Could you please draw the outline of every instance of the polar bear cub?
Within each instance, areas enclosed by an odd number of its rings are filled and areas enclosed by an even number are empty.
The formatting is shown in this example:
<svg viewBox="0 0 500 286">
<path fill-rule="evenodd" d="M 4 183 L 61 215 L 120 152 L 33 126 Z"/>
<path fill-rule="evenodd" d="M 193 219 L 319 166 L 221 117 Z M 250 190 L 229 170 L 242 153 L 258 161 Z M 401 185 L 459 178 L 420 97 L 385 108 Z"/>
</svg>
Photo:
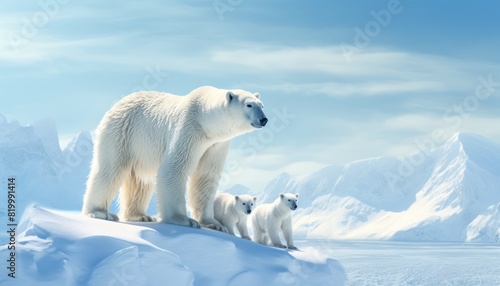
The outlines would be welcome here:
<svg viewBox="0 0 500 286">
<path fill-rule="evenodd" d="M 291 213 L 298 208 L 297 207 L 298 194 L 285 193 L 280 195 L 273 203 L 260 205 L 256 208 L 252 217 L 253 232 L 254 240 L 260 243 L 268 245 L 270 241 L 273 246 L 282 248 L 297 249 L 293 244 L 292 222 Z M 287 246 L 281 244 L 280 237 L 280 231 L 281 231 L 286 242 Z"/>
<path fill-rule="evenodd" d="M 257 198 L 249 195 L 231 195 L 227 193 L 218 193 L 215 198 L 214 205 L 214 218 L 218 221 L 225 227 L 226 227 L 229 234 L 235 235 L 234 228 L 236 226 L 242 238 L 250 240 L 251 239 L 248 233 L 247 222 L 247 216 L 253 211 Z"/>
</svg>

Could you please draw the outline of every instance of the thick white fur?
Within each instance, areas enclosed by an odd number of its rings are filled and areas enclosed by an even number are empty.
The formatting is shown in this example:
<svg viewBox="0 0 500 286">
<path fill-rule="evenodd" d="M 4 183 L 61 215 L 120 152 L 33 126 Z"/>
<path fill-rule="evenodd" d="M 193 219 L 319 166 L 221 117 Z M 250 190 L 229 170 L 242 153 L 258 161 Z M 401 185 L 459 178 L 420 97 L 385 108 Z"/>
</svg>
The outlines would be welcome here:
<svg viewBox="0 0 500 286">
<path fill-rule="evenodd" d="M 248 233 L 247 222 L 247 218 L 255 206 L 256 198 L 249 195 L 232 195 L 225 193 L 217 193 L 215 198 L 214 209 L 215 219 L 220 222 L 223 226 L 227 228 L 229 234 L 235 235 L 234 228 L 237 228 L 242 238 L 247 239 L 251 239 Z"/>
<path fill-rule="evenodd" d="M 96 131 L 96 139 L 92 164 L 86 190 L 82 212 L 91 217 L 112 220 L 119 220 L 117 216 L 108 212 L 109 205 L 121 186 L 120 199 L 120 219 L 128 221 L 153 221 L 145 212 L 156 184 L 159 206 L 159 215 L 162 222 L 194 227 L 203 226 L 221 230 L 222 226 L 214 219 L 213 206 L 216 188 L 221 175 L 231 139 L 237 136 L 261 127 L 266 123 L 259 125 L 265 117 L 259 95 L 241 90 L 225 90 L 207 86 L 196 89 L 185 96 L 178 96 L 166 93 L 150 91 L 133 93 L 119 101 L 105 114 Z M 192 219 L 187 217 L 185 194 L 188 190 Z"/>
<path fill-rule="evenodd" d="M 270 242 L 272 246 L 284 248 L 297 249 L 293 244 L 292 219 L 291 217 L 292 211 L 296 209 L 297 205 L 298 195 L 287 193 L 285 194 L 280 194 L 274 202 L 270 204 L 262 204 L 256 207 L 253 213 L 252 218 L 253 234 L 254 240 L 260 243 L 268 245 Z M 281 244 L 280 235 L 280 231 L 281 231 L 286 242 L 287 246 Z"/>
</svg>

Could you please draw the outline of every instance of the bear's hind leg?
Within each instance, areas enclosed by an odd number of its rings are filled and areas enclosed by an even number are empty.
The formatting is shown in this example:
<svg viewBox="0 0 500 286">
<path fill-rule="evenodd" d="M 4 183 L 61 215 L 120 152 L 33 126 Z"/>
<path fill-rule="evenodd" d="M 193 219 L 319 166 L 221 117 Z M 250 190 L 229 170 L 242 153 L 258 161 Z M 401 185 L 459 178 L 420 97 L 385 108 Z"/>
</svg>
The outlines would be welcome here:
<svg viewBox="0 0 500 286">
<path fill-rule="evenodd" d="M 134 170 L 132 170 L 129 176 L 125 181 L 119 196 L 120 210 L 120 219 L 124 221 L 141 221 L 150 222 L 157 220 L 153 217 L 146 215 L 146 211 L 150 201 L 154 187 L 154 182 L 144 180 L 136 176 Z"/>
<path fill-rule="evenodd" d="M 266 245 L 269 245 L 270 244 L 270 240 L 268 235 L 267 234 L 263 234 L 262 243 Z"/>
<path fill-rule="evenodd" d="M 253 221 L 252 220 L 253 231 L 253 235 L 254 241 L 255 241 L 262 244 L 267 244 L 266 240 L 265 239 L 265 234 L 263 230 L 259 224 L 258 226 L 257 220 L 255 217 Z"/>
<path fill-rule="evenodd" d="M 102 130 L 96 135 L 96 139 L 90 174 L 87 183 L 82 210 L 83 214 L 93 218 L 118 221 L 118 216 L 108 212 L 109 206 L 119 190 L 121 185 L 130 171 L 130 166 L 128 157 L 124 153 L 124 147 L 120 136 L 117 135 L 117 131 L 104 123 L 101 123 L 98 129 Z"/>
<path fill-rule="evenodd" d="M 82 209 L 83 214 L 93 218 L 115 221 L 119 220 L 118 216 L 109 212 L 108 213 L 109 206 L 116 195 L 122 182 L 123 182 L 125 174 L 125 170 L 98 167 L 97 164 L 93 163 L 91 172 L 87 184 L 87 189 L 84 197 L 84 201 Z"/>
</svg>

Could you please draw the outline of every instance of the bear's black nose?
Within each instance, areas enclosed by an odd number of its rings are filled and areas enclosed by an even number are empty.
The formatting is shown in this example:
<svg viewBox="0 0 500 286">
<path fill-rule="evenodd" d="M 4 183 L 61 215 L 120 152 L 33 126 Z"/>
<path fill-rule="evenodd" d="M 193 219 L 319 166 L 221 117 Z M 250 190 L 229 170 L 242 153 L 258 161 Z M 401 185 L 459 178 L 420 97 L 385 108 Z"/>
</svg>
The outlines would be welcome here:
<svg viewBox="0 0 500 286">
<path fill-rule="evenodd" d="M 267 124 L 268 120 L 268 119 L 264 117 L 265 118 L 260 119 L 260 123 L 263 127 L 264 126 Z"/>
<path fill-rule="evenodd" d="M 251 210 L 247 210 L 247 214 L 250 214 L 251 212 Z"/>
</svg>

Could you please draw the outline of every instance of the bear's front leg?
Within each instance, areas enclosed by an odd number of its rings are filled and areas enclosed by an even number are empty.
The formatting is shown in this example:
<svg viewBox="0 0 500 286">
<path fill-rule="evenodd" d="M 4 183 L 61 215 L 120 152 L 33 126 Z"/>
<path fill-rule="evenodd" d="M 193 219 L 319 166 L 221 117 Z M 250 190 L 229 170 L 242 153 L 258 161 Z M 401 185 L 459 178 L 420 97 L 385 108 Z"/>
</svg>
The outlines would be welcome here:
<svg viewBox="0 0 500 286">
<path fill-rule="evenodd" d="M 251 240 L 250 235 L 249 237 L 247 226 L 247 221 L 245 217 L 244 219 L 240 219 L 236 225 L 240 234 L 241 238 L 249 240 Z"/>
<path fill-rule="evenodd" d="M 159 206 L 159 215 L 163 223 L 168 223 L 196 228 L 200 228 L 200 223 L 194 219 L 187 217 L 185 194 L 186 196 L 186 186 L 189 174 L 196 164 L 201 156 L 200 148 L 195 147 L 185 142 L 182 144 L 177 144 L 177 147 L 174 146 L 161 164 L 157 177 L 157 195 Z"/>
<path fill-rule="evenodd" d="M 185 188 L 185 184 L 181 184 L 174 188 L 171 184 L 170 187 L 173 189 L 168 188 L 164 191 L 160 191 L 162 186 L 164 186 L 163 180 L 168 181 L 164 178 L 158 177 L 158 192 L 157 196 L 159 204 L 159 214 L 162 223 L 167 223 L 196 228 L 200 228 L 201 227 L 199 222 L 195 220 L 188 217 L 186 211 Z M 170 190 L 182 190 L 180 191 L 172 191 Z"/>
<path fill-rule="evenodd" d="M 229 231 L 214 218 L 214 203 L 215 195 L 229 148 L 229 142 L 224 142 L 222 143 L 217 143 L 208 148 L 200 159 L 196 169 L 189 180 L 189 195 L 191 211 L 193 217 L 200 222 L 201 226 L 225 232 Z"/>
<path fill-rule="evenodd" d="M 292 219 L 290 215 L 283 223 L 282 226 L 283 235 L 287 245 L 288 249 L 296 250 L 298 248 L 294 246 L 293 241 L 293 240 Z"/>
<path fill-rule="evenodd" d="M 271 242 L 271 246 L 272 245 L 279 248 L 286 248 L 286 246 L 282 244 L 280 239 L 279 232 L 280 228 L 278 223 L 269 223 L 268 221 L 267 228 L 267 233 L 268 237 Z"/>
</svg>

